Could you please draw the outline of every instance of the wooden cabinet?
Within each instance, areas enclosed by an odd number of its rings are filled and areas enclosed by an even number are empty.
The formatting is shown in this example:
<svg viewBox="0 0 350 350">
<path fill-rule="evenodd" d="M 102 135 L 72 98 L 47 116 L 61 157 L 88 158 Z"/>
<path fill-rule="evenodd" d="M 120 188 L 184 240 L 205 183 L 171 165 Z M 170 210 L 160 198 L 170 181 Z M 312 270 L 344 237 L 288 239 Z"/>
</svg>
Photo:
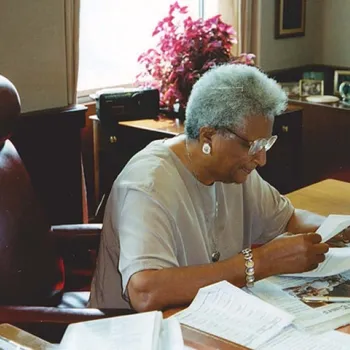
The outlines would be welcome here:
<svg viewBox="0 0 350 350">
<path fill-rule="evenodd" d="M 340 103 L 328 104 L 312 103 L 305 101 L 305 97 L 290 101 L 295 105 L 303 108 L 302 134 L 303 138 L 302 143 L 303 147 L 302 158 L 302 178 L 304 186 L 329 178 L 334 178 L 350 182 L 350 107 Z"/>
<path fill-rule="evenodd" d="M 263 167 L 257 170 L 264 179 L 284 194 L 288 193 L 302 187 L 302 132 L 302 109 L 299 107 L 289 107 L 289 109 L 284 113 L 276 117 L 273 130 L 273 134 L 278 136 L 276 143 L 267 154 L 267 164 Z"/>
<path fill-rule="evenodd" d="M 114 180 L 130 158 L 149 143 L 154 140 L 173 136 L 183 132 L 183 126 L 168 120 L 159 121 L 151 120 L 142 120 L 122 122 L 115 126 L 115 128 L 107 130 L 99 125 L 99 120 L 95 117 L 94 124 L 94 134 L 98 133 L 99 137 L 94 139 L 99 141 L 95 153 L 95 161 L 97 161 L 98 165 L 95 175 L 96 182 L 95 187 L 97 199 L 100 200 L 104 194 L 108 194 L 112 185 Z M 267 154 L 267 163 L 263 168 L 257 169 L 263 178 L 275 187 L 282 193 L 288 193 L 301 187 L 302 165 L 301 159 L 302 149 L 302 108 L 296 106 L 289 107 L 287 111 L 275 118 L 274 133 L 279 137 L 275 145 Z"/>
</svg>

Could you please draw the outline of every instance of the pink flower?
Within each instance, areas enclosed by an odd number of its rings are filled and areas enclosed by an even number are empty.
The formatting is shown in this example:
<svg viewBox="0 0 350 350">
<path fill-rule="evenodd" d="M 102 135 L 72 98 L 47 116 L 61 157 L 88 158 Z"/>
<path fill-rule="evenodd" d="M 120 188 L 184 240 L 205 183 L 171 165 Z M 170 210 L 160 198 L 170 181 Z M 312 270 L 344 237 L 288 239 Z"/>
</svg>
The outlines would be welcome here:
<svg viewBox="0 0 350 350">
<path fill-rule="evenodd" d="M 136 81 L 139 85 L 156 87 L 160 89 L 161 105 L 172 109 L 175 103 L 179 103 L 181 107 L 185 107 L 193 85 L 205 72 L 214 66 L 225 63 L 253 65 L 255 55 L 244 53 L 235 58 L 231 53 L 232 46 L 237 43 L 237 33 L 232 27 L 221 20 L 221 16 L 217 15 L 205 20 L 201 19 L 193 20 L 188 14 L 187 6 L 181 7 L 177 1 L 170 6 L 168 15 L 158 23 L 152 35 L 158 38 L 158 45 L 139 55 L 138 62 L 145 68 L 136 76 Z"/>
</svg>

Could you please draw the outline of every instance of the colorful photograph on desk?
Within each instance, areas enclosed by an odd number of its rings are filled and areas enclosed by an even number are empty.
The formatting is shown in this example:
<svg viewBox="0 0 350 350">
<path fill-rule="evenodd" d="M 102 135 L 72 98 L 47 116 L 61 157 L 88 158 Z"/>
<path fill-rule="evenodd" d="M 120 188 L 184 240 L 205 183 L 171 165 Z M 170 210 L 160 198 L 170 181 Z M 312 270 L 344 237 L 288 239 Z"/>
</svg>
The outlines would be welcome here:
<svg viewBox="0 0 350 350">
<path fill-rule="evenodd" d="M 282 82 L 284 83 L 279 83 L 279 84 L 281 87 L 286 93 L 288 97 L 299 96 L 300 94 L 300 87 L 299 82 Z"/>
<path fill-rule="evenodd" d="M 340 96 L 339 90 L 339 86 L 345 81 L 350 81 L 350 70 L 336 70 L 334 73 L 334 95 Z"/>
<path fill-rule="evenodd" d="M 308 96 L 319 95 L 323 95 L 324 93 L 324 81 L 322 80 L 317 80 L 303 79 L 299 81 L 300 87 L 300 95 L 304 97 Z"/>
<path fill-rule="evenodd" d="M 315 308 L 327 305 L 327 302 L 322 301 L 312 302 L 306 302 L 302 299 L 305 297 L 315 297 L 336 296 L 346 296 L 350 297 L 350 281 L 342 275 L 336 275 L 332 276 L 309 280 L 303 284 L 297 286 L 284 289 L 284 291 L 293 296 L 297 297 L 307 305 L 311 307 Z"/>
</svg>

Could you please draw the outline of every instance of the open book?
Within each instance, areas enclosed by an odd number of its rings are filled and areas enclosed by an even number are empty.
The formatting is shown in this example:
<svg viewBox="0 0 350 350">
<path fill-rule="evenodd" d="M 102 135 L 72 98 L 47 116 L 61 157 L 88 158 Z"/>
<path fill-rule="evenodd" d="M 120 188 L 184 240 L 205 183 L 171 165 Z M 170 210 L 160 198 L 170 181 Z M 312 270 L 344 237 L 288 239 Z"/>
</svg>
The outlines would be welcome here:
<svg viewBox="0 0 350 350">
<path fill-rule="evenodd" d="M 343 247 L 331 247 L 326 255 L 326 258 L 324 262 L 318 265 L 318 267 L 314 270 L 302 273 L 292 274 L 289 276 L 314 277 L 324 277 L 343 273 L 344 272 L 350 270 L 350 244 L 343 244 Z M 316 232 L 322 236 L 322 242 L 326 242 L 339 234 L 350 226 L 350 215 L 329 215 Z"/>
<path fill-rule="evenodd" d="M 91 350 L 101 349 L 106 350 L 130 350 L 134 349 L 153 350 L 160 350 L 164 349 L 175 350 L 184 350 L 184 345 L 180 325 L 178 321 L 174 319 L 164 320 L 161 312 L 157 311 L 142 313 L 82 322 L 69 325 L 58 348 L 60 350 L 74 350 L 78 349 Z"/>
</svg>

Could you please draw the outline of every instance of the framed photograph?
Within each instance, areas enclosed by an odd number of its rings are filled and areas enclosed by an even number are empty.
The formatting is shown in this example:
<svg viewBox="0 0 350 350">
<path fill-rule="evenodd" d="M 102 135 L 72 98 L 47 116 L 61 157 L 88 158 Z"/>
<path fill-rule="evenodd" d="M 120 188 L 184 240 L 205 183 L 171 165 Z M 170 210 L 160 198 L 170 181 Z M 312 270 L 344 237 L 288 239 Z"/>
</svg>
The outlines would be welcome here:
<svg viewBox="0 0 350 350">
<path fill-rule="evenodd" d="M 300 87 L 300 95 L 303 96 L 323 95 L 324 93 L 324 81 L 322 80 L 317 80 L 303 79 L 299 81 Z"/>
<path fill-rule="evenodd" d="M 299 82 L 281 82 L 283 83 L 279 83 L 279 84 L 281 87 L 286 93 L 288 97 L 297 96 L 301 95 L 300 94 L 300 86 Z"/>
<path fill-rule="evenodd" d="M 336 70 L 334 73 L 334 95 L 340 96 L 339 91 L 339 87 L 342 82 L 346 81 L 350 81 L 350 70 Z"/>
<path fill-rule="evenodd" d="M 275 23 L 275 38 L 277 39 L 293 37 L 301 36 L 305 36 L 305 20 L 306 4 L 306 0 L 275 0 L 276 4 Z"/>
<path fill-rule="evenodd" d="M 303 77 L 302 79 L 319 80 L 324 80 L 324 73 L 322 72 L 314 72 L 310 71 L 312 72 L 303 72 Z"/>
</svg>

